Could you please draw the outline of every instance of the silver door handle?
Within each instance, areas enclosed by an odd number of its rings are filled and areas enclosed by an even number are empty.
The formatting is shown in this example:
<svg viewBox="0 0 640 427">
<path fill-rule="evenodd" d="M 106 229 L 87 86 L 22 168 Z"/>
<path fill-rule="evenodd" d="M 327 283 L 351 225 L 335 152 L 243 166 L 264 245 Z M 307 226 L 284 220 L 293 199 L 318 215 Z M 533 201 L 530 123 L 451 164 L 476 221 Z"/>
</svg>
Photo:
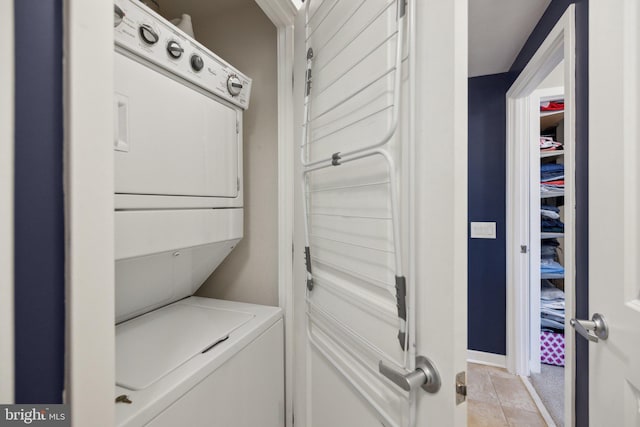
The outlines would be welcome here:
<svg viewBox="0 0 640 427">
<path fill-rule="evenodd" d="M 571 319 L 570 324 L 580 335 L 592 342 L 598 342 L 600 339 L 605 340 L 608 338 L 609 328 L 603 315 L 599 313 L 595 313 L 590 321 L 588 320 Z"/>
<path fill-rule="evenodd" d="M 435 393 L 441 388 L 441 382 L 439 374 L 434 365 L 429 359 L 423 356 L 418 356 L 416 359 L 416 369 L 412 372 L 406 374 L 398 371 L 392 367 L 388 366 L 382 361 L 379 362 L 379 372 L 388 379 L 399 387 L 406 391 L 412 391 L 420 387 L 424 390 L 430 393 Z"/>
</svg>

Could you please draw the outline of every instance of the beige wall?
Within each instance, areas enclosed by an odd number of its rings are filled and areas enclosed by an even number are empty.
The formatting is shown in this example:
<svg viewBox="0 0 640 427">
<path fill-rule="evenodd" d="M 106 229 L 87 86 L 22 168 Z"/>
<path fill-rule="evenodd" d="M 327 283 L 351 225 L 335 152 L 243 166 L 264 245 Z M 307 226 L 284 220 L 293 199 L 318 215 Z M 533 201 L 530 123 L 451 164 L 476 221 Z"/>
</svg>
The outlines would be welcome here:
<svg viewBox="0 0 640 427">
<path fill-rule="evenodd" d="M 542 89 L 558 87 L 564 87 L 564 61 L 561 61 L 558 65 L 545 79 L 538 87 L 538 89 Z"/>
<path fill-rule="evenodd" d="M 198 290 L 196 295 L 269 305 L 278 305 L 277 222 L 277 59 L 276 28 L 256 4 L 252 4 L 210 15 L 199 14 L 192 17 L 195 36 L 200 42 L 253 79 L 253 83 L 250 106 L 244 115 L 244 203 L 245 207 L 244 238 L 229 256 Z"/>
</svg>

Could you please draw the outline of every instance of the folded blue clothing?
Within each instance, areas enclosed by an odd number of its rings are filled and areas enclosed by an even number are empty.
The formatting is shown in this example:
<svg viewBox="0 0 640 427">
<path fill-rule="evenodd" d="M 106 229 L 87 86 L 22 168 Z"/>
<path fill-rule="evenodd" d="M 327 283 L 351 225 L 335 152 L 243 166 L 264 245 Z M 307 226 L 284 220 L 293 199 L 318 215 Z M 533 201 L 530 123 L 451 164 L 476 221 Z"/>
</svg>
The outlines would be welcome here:
<svg viewBox="0 0 640 427">
<path fill-rule="evenodd" d="M 552 246 L 559 247 L 560 245 L 559 241 L 555 238 L 547 238 L 549 239 L 544 239 L 542 240 L 542 244 L 546 246 Z"/>
<path fill-rule="evenodd" d="M 564 299 L 564 291 L 556 287 L 553 283 L 548 280 L 541 280 L 541 299 Z"/>
<path fill-rule="evenodd" d="M 564 323 L 542 317 L 541 320 L 541 328 L 554 330 L 555 329 L 560 330 L 564 330 Z"/>
<path fill-rule="evenodd" d="M 547 173 L 541 174 L 541 179 L 540 179 L 542 183 L 547 182 L 561 180 L 565 179 L 564 178 L 564 173 L 552 172 L 551 173 Z"/>
<path fill-rule="evenodd" d="M 560 273 L 560 272 L 564 273 L 564 267 L 556 261 L 555 260 L 551 260 L 545 259 L 546 260 L 541 260 L 541 271 L 544 272 L 556 272 Z"/>
<path fill-rule="evenodd" d="M 560 311 L 564 312 L 565 304 L 564 298 L 559 300 L 548 300 L 548 301 L 541 298 L 541 310 L 545 309 L 550 310 Z"/>
<path fill-rule="evenodd" d="M 551 219 L 542 217 L 541 222 L 541 232 L 551 232 L 564 233 L 564 223 L 557 219 Z"/>
<path fill-rule="evenodd" d="M 547 279 L 560 278 L 564 278 L 564 267 L 556 261 L 552 259 L 541 259 L 540 265 L 541 267 L 541 278 Z"/>
<path fill-rule="evenodd" d="M 552 172 L 560 172 L 558 171 L 564 172 L 564 166 L 563 164 L 553 163 L 548 163 L 544 164 L 540 164 L 542 165 L 540 167 L 541 173 Z"/>
<path fill-rule="evenodd" d="M 555 310 L 541 309 L 541 316 L 544 318 L 561 322 L 564 322 L 565 317 L 564 310 Z"/>
<path fill-rule="evenodd" d="M 541 216 L 547 218 L 555 219 L 559 219 L 560 217 L 560 213 L 559 215 L 560 210 L 558 207 L 546 205 L 541 205 Z"/>
<path fill-rule="evenodd" d="M 553 181 L 557 180 L 564 179 L 564 165 L 555 163 L 541 164 L 540 170 L 541 182 Z"/>
<path fill-rule="evenodd" d="M 541 206 L 541 210 L 553 211 L 554 212 L 558 213 L 560 212 L 560 208 L 558 207 L 544 204 L 542 205 Z"/>
</svg>

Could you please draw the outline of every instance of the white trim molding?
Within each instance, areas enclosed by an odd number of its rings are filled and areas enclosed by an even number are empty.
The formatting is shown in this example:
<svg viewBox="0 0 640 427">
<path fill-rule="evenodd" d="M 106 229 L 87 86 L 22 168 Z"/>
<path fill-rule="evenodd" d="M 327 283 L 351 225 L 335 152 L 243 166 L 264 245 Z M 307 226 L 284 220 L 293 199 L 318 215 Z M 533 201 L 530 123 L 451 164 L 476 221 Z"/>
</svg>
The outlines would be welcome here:
<svg viewBox="0 0 640 427">
<path fill-rule="evenodd" d="M 467 350 L 467 362 L 502 368 L 506 368 L 506 356 L 504 355 L 490 353 L 473 350 Z"/>
<path fill-rule="evenodd" d="M 532 99 L 539 84 L 564 60 L 565 138 L 565 174 L 567 178 L 565 188 L 565 305 L 566 320 L 574 317 L 575 309 L 575 65 L 575 7 L 572 3 L 567 9 L 507 93 L 507 192 L 506 196 L 507 250 L 507 368 L 509 372 L 527 377 L 530 372 L 530 319 L 531 295 L 529 286 L 531 277 L 530 264 L 534 252 L 521 253 L 521 246 L 532 247 L 529 218 L 531 209 L 530 174 L 532 151 L 530 145 L 522 142 L 530 141 L 539 130 L 532 127 L 532 118 L 537 109 L 533 112 Z M 574 333 L 565 334 L 565 424 L 571 426 L 574 420 L 575 346 Z"/>
<path fill-rule="evenodd" d="M 1 1 L 0 6 L 0 49 L 5 55 L 0 67 L 0 102 L 0 259 L 0 403 L 8 404 L 14 402 L 14 105 L 14 18 L 13 1 Z"/>
<path fill-rule="evenodd" d="M 293 226 L 294 222 L 294 153 L 295 149 L 294 138 L 294 123 L 293 116 L 294 106 L 292 81 L 294 60 L 294 29 L 292 25 L 278 27 L 277 41 L 278 45 L 278 182 L 278 255 L 279 305 L 284 311 L 285 335 L 285 389 L 286 427 L 293 426 L 293 369 L 294 363 L 293 356 L 294 336 L 293 301 L 293 257 L 289 255 L 292 249 L 294 234 Z"/>
<path fill-rule="evenodd" d="M 293 24 L 301 2 L 293 0 L 255 0 L 255 1 L 265 14 L 273 23 L 278 29 L 294 25 Z"/>
<path fill-rule="evenodd" d="M 67 306 L 65 400 L 70 406 L 73 426 L 114 425 L 115 350 L 114 285 L 114 206 L 113 202 L 114 180 L 113 155 L 113 6 L 111 2 L 89 2 L 82 0 L 65 0 L 64 8 L 64 151 L 66 262 L 66 296 Z"/>
</svg>

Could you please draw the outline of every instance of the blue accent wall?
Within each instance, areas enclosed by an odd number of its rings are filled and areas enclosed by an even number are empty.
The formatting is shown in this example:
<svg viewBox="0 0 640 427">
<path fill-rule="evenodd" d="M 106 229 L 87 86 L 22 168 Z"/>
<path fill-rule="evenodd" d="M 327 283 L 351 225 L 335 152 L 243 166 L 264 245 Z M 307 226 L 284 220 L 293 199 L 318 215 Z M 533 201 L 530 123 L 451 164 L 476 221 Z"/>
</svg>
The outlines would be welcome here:
<svg viewBox="0 0 640 427">
<path fill-rule="evenodd" d="M 61 403 L 64 377 L 65 285 L 64 277 L 65 265 L 63 182 L 62 35 L 62 0 L 15 0 L 15 24 L 15 296 L 15 403 Z"/>
<path fill-rule="evenodd" d="M 576 168 L 576 309 L 578 318 L 590 318 L 588 307 L 588 223 L 589 219 L 588 204 L 588 122 L 589 118 L 588 63 L 589 59 L 588 0 L 552 0 L 552 1 L 516 58 L 508 74 L 482 77 L 469 79 L 469 221 L 498 221 L 497 241 L 487 243 L 469 239 L 469 348 L 494 353 L 505 354 L 505 340 L 504 325 L 506 316 L 505 303 L 499 304 L 500 298 L 504 302 L 506 267 L 503 259 L 498 260 L 493 251 L 504 250 L 504 209 L 501 213 L 488 211 L 484 199 L 473 193 L 485 194 L 485 186 L 494 185 L 497 176 L 506 177 L 505 164 L 483 154 L 496 149 L 496 141 L 486 137 L 484 126 L 476 122 L 483 113 L 481 96 L 488 99 L 487 111 L 495 108 L 492 99 L 504 98 L 506 91 L 499 83 L 501 79 L 516 78 L 526 65 L 570 4 L 575 3 L 576 17 Z M 588 427 L 588 375 L 576 375 L 576 427 Z M 582 339 L 577 339 L 576 372 L 588 373 L 588 343 Z M 496 284 L 486 279 L 490 275 L 502 278 L 502 289 L 497 289 Z M 502 127 L 495 130 L 498 137 L 504 143 L 505 124 L 503 119 Z M 500 126 L 495 118 L 489 117 L 486 126 Z M 487 300 L 486 293 L 493 293 L 496 300 Z M 496 266 L 486 267 L 488 262 L 495 262 Z M 488 180 L 479 185 L 475 180 Z M 504 160 L 504 153 L 498 153 Z M 484 307 L 474 308 L 476 304 Z M 494 166 L 497 170 L 489 171 Z"/>
<path fill-rule="evenodd" d="M 503 73 L 494 75 L 470 78 L 468 84 L 468 193 L 469 221 L 496 221 L 496 239 L 468 239 L 468 349 L 498 354 L 506 354 L 506 243 L 505 239 L 506 187 L 506 108 L 505 95 L 514 80 L 515 73 Z"/>
</svg>

